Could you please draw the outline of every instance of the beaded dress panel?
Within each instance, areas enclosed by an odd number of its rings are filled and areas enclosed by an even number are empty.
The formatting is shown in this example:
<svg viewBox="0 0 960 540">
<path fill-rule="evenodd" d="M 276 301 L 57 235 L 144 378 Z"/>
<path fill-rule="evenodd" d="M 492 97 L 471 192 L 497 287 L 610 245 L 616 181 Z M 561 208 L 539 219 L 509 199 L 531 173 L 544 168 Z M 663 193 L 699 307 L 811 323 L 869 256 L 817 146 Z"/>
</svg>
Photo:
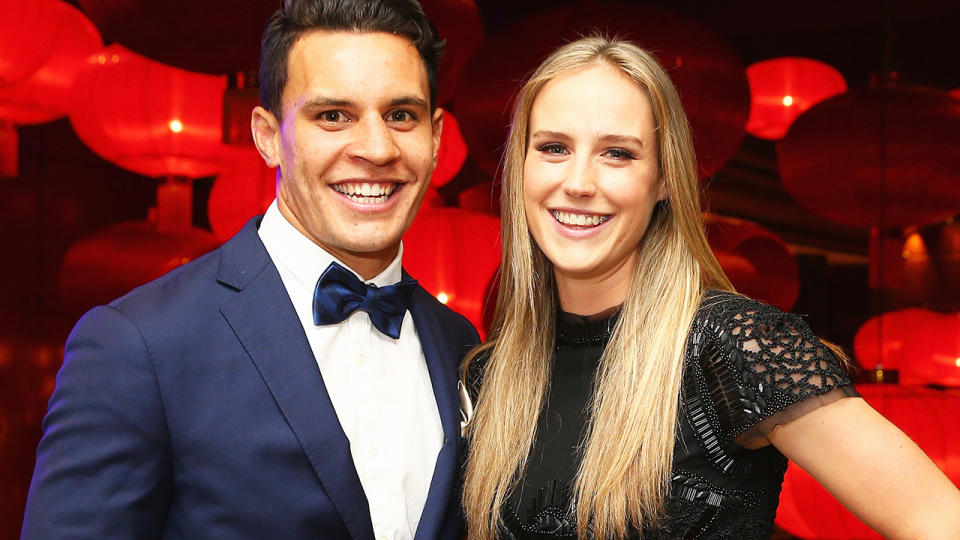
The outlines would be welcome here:
<svg viewBox="0 0 960 540">
<path fill-rule="evenodd" d="M 821 343 L 801 318 L 778 309 L 732 293 L 709 290 L 706 294 L 694 319 L 687 342 L 681 406 L 670 489 L 666 503 L 667 519 L 657 527 L 646 527 L 642 532 L 643 539 L 768 539 L 776 512 L 787 459 L 770 445 L 752 451 L 744 448 L 779 426 L 828 403 L 858 394 L 831 351 Z M 575 506 L 570 490 L 579 461 L 593 378 L 617 317 L 617 312 L 586 318 L 561 313 L 558 318 L 556 349 L 551 377 L 551 390 L 538 422 L 537 433 L 526 471 L 504 507 L 500 538 L 514 540 L 541 540 L 576 537 Z M 466 384 L 475 400 L 482 377 L 482 362 L 477 362 Z"/>
</svg>

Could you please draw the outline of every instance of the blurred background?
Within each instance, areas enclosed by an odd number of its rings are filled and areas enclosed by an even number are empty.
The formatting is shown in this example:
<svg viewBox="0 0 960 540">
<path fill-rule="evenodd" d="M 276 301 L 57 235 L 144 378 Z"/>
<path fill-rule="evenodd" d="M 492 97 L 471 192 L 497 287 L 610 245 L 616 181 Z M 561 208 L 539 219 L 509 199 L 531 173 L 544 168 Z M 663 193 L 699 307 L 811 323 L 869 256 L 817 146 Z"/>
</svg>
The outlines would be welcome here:
<svg viewBox="0 0 960 540">
<path fill-rule="evenodd" d="M 440 73 L 440 104 L 448 111 L 439 163 L 427 201 L 405 240 L 405 267 L 432 292 L 484 330 L 489 322 L 500 250 L 497 168 L 514 92 L 525 75 L 559 44 L 595 30 L 631 39 L 654 52 L 675 79 L 693 128 L 711 247 L 740 292 L 804 315 L 817 333 L 842 345 L 851 355 L 863 397 L 917 441 L 955 483 L 960 483 L 960 182 L 960 4 L 946 0 L 813 0 L 806 2 L 657 0 L 626 2 L 543 0 L 422 0 L 448 47 Z M 249 111 L 257 102 L 257 70 L 261 27 L 280 0 L 0 0 L 0 235 L 7 258 L 0 283 L 0 537 L 17 539 L 43 416 L 69 330 L 82 313 L 218 246 L 273 200 L 275 173 L 262 165 L 249 137 Z M 879 538 L 839 506 L 803 472 L 790 465 L 774 538 Z"/>
</svg>

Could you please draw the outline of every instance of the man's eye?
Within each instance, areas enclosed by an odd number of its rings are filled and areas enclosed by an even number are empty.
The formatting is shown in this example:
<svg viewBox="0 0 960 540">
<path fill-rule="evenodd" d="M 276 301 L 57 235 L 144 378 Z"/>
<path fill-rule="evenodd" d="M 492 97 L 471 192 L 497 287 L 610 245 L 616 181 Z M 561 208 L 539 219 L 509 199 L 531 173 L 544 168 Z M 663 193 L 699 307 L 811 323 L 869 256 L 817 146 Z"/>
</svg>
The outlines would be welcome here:
<svg viewBox="0 0 960 540">
<path fill-rule="evenodd" d="M 413 114 L 408 111 L 404 110 L 397 110 L 389 113 L 388 116 L 389 121 L 396 122 L 405 122 L 413 120 L 415 118 Z"/>
<path fill-rule="evenodd" d="M 334 123 L 341 122 L 346 120 L 346 116 L 342 112 L 334 110 L 321 112 L 318 118 L 326 122 Z"/>
<path fill-rule="evenodd" d="M 556 143 L 549 143 L 536 147 L 538 151 L 550 154 L 561 155 L 568 153 L 566 149 L 563 145 Z"/>
</svg>

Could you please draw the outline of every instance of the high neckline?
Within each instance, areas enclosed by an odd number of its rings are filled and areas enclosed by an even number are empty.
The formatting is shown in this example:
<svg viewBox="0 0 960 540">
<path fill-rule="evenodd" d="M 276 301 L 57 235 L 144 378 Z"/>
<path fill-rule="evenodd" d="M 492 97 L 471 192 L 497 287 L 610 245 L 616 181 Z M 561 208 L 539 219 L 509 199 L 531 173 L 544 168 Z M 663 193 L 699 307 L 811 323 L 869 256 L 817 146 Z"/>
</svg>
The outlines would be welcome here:
<svg viewBox="0 0 960 540">
<path fill-rule="evenodd" d="M 620 313 L 621 306 L 617 305 L 592 315 L 579 315 L 558 310 L 557 325 L 557 338 L 558 342 L 570 343 L 574 344 L 596 342 L 605 340 L 609 338 Z"/>
</svg>

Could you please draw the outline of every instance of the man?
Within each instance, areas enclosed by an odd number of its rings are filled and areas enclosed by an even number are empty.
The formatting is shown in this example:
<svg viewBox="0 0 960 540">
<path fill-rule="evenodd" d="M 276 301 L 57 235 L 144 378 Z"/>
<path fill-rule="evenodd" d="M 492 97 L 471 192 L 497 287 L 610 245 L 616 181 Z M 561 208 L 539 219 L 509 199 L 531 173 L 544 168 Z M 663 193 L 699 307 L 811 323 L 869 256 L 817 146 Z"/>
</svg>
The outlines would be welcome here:
<svg viewBox="0 0 960 540">
<path fill-rule="evenodd" d="M 439 303 L 401 271 L 401 235 L 413 220 L 436 162 L 443 114 L 436 106 L 437 65 L 442 48 L 415 0 L 288 0 L 266 25 L 261 56 L 262 104 L 251 115 L 255 143 L 267 164 L 278 167 L 278 199 L 261 219 L 255 219 L 219 249 L 83 317 L 67 341 L 65 359 L 44 425 L 22 538 L 230 538 L 398 538 L 457 538 L 461 528 L 457 498 L 459 429 L 456 365 L 478 336 L 468 322 Z"/>
</svg>

